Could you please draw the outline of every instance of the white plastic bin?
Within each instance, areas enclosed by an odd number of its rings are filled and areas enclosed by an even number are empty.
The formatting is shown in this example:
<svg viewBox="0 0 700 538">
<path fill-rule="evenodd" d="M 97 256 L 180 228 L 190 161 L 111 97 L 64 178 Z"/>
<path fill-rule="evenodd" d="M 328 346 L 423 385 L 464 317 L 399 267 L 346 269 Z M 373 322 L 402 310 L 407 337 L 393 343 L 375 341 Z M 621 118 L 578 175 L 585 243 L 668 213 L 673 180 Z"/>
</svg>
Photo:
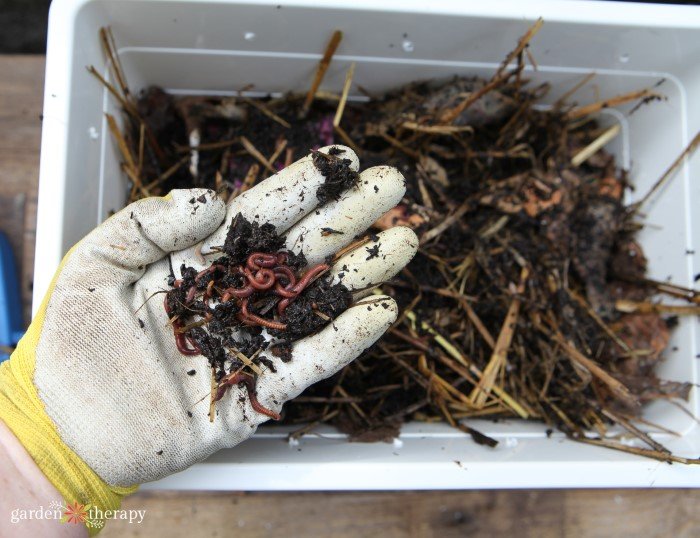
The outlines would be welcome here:
<svg viewBox="0 0 700 538">
<path fill-rule="evenodd" d="M 331 32 L 339 27 L 346 33 L 323 84 L 327 89 L 339 91 L 350 62 L 357 61 L 354 82 L 376 93 L 416 79 L 463 74 L 489 75 L 532 22 L 541 15 L 546 23 L 530 47 L 540 67 L 528 77 L 553 84 L 547 100 L 554 100 L 592 70 L 598 72 L 593 82 L 574 95 L 581 104 L 665 81 L 661 88 L 669 100 L 643 107 L 632 115 L 610 111 L 604 121 L 620 121 L 624 130 L 612 146 L 640 192 L 645 192 L 700 128 L 700 12 L 699 8 L 606 2 L 548 1 L 348 0 L 344 2 L 318 1 L 55 0 L 51 9 L 45 94 L 35 278 L 35 308 L 67 249 L 124 202 L 125 190 L 116 150 L 105 124 L 104 111 L 119 112 L 105 90 L 85 69 L 90 64 L 107 71 L 97 35 L 101 26 L 112 25 L 132 91 L 154 83 L 176 93 L 229 93 L 253 83 L 260 92 L 305 91 Z M 476 445 L 467 436 L 443 425 L 408 424 L 394 444 L 350 444 L 331 429 L 303 438 L 297 446 L 287 445 L 283 428 L 266 428 L 239 448 L 219 452 L 208 461 L 147 487 L 194 489 L 272 490 L 652 486 L 663 487 L 700 486 L 700 468 L 671 465 L 569 441 L 556 433 L 548 439 L 543 425 L 510 421 L 497 423 L 475 421 L 473 426 L 502 441 L 495 450 Z M 700 198 L 700 157 L 692 159 L 648 208 L 648 228 L 641 234 L 652 277 L 691 286 L 700 253 L 700 216 L 691 210 Z M 674 380 L 698 382 L 698 318 L 685 318 L 675 331 L 659 375 Z M 680 436 L 656 435 L 672 451 L 689 456 L 700 456 L 700 425 L 681 409 L 659 401 L 646 410 L 647 418 L 679 432 Z M 687 410 L 698 415 L 698 392 L 694 389 Z"/>
</svg>

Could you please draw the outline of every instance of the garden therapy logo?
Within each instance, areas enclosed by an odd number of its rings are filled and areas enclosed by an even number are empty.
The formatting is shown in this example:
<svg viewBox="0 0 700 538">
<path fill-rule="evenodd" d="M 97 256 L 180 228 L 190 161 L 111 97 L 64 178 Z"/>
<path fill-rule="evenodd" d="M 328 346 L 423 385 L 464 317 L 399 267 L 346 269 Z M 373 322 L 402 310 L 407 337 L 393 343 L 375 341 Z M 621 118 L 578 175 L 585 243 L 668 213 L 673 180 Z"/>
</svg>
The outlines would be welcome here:
<svg viewBox="0 0 700 538">
<path fill-rule="evenodd" d="M 141 524 L 145 516 L 147 510 L 128 510 L 124 509 L 110 510 L 103 510 L 90 504 L 84 504 L 77 501 L 70 503 L 52 501 L 48 507 L 41 506 L 33 509 L 13 509 L 10 516 L 10 520 L 13 524 L 28 520 L 56 520 L 65 524 L 83 524 L 89 528 L 100 529 L 104 526 L 106 521 L 111 519 L 124 521 L 130 524 Z"/>
<path fill-rule="evenodd" d="M 60 521 L 63 523 L 71 523 L 75 524 L 84 523 L 92 523 L 88 518 L 88 512 L 91 508 L 91 504 L 81 504 L 76 501 L 71 505 L 69 502 L 65 507 L 64 514 Z"/>
</svg>

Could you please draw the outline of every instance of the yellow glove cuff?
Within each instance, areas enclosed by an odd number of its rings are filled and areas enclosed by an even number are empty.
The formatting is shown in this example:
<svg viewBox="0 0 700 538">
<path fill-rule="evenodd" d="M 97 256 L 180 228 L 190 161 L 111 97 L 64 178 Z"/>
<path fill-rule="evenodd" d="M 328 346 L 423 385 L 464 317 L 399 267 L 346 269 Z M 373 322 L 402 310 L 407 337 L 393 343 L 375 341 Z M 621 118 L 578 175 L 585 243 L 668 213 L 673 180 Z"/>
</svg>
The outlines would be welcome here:
<svg viewBox="0 0 700 538">
<path fill-rule="evenodd" d="M 119 508 L 123 497 L 134 492 L 138 486 L 128 487 L 116 487 L 108 485 L 65 444 L 60 437 L 55 425 L 47 414 L 33 382 L 36 361 L 35 354 L 44 321 L 48 299 L 53 291 L 57 277 L 55 276 L 34 320 L 9 360 L 0 365 L 0 416 L 34 460 L 37 465 L 62 496 L 65 503 L 87 505 L 99 509 L 98 514 Z M 85 522 L 91 536 L 96 534 L 104 526 L 104 521 L 89 521 Z M 59 274 L 71 252 L 68 252 L 57 272 Z"/>
</svg>

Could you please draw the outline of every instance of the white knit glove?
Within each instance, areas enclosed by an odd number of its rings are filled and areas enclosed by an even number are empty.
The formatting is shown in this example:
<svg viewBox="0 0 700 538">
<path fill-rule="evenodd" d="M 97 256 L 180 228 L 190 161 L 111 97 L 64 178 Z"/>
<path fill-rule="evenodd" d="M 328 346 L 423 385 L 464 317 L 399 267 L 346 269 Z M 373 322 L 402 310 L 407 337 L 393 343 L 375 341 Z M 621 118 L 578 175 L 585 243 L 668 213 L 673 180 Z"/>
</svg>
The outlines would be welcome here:
<svg viewBox="0 0 700 538">
<path fill-rule="evenodd" d="M 362 172 L 358 186 L 344 193 L 339 200 L 319 208 L 315 192 L 325 179 L 307 156 L 233 200 L 227 207 L 211 190 L 174 190 L 169 197 L 140 200 L 119 212 L 82 240 L 67 257 L 50 296 L 36 351 L 34 382 L 41 399 L 62 440 L 110 486 L 130 486 L 178 472 L 224 448 L 231 447 L 248 438 L 268 417 L 253 410 L 244 386 L 234 386 L 217 404 L 215 422 L 209 422 L 210 369 L 204 356 L 184 357 L 176 348 L 174 336 L 159 291 L 168 290 L 169 256 L 178 278 L 180 264 L 203 268 L 201 254 L 193 246 L 207 237 L 200 249 L 208 252 L 211 246 L 221 245 L 233 217 L 240 212 L 247 220 L 273 224 L 279 234 L 286 234 L 288 249 L 303 252 L 311 265 L 346 246 L 403 197 L 405 186 L 401 173 L 390 167 L 376 167 Z M 351 307 L 319 333 L 295 342 L 291 361 L 286 363 L 268 353 L 262 353 L 276 366 L 276 373 L 266 369 L 257 379 L 257 398 L 262 405 L 279 413 L 283 403 L 301 393 L 308 386 L 337 372 L 377 340 L 396 318 L 397 308 L 393 299 L 371 297 L 371 304 Z M 342 257 L 330 272 L 352 290 L 364 290 L 392 277 L 414 256 L 419 241 L 409 228 L 395 228 L 381 233 L 374 241 Z M 338 157 L 351 159 L 354 171 L 360 166 L 352 150 L 338 145 L 345 152 Z M 370 258 L 367 253 L 376 244 L 379 254 Z M 324 235 L 323 227 L 343 232 Z"/>
</svg>

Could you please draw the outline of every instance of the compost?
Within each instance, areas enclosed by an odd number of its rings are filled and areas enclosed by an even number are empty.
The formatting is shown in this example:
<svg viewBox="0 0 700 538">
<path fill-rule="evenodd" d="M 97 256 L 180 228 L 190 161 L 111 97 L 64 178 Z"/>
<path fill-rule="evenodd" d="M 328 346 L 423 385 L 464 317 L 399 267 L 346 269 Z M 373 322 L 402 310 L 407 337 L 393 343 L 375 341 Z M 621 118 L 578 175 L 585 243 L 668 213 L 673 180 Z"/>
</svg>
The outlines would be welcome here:
<svg viewBox="0 0 700 538">
<path fill-rule="evenodd" d="M 668 350 L 669 333 L 680 315 L 697 315 L 699 299 L 694 290 L 646 278 L 647 259 L 634 234 L 643 226 L 643 205 L 653 191 L 632 206 L 624 203 L 625 192 L 631 189 L 625 173 L 602 147 L 619 133 L 619 126 L 600 123 L 598 113 L 605 108 L 626 105 L 625 115 L 662 98 L 662 85 L 580 106 L 568 99 L 592 74 L 550 106 L 539 106 L 549 87 L 529 84 L 523 67 L 533 60 L 528 45 L 541 26 L 540 20 L 523 36 L 491 78 L 462 77 L 414 82 L 379 97 L 365 92 L 366 103 L 347 100 L 355 67 L 351 65 L 341 96 L 317 91 L 333 52 L 325 54 L 308 94 L 264 97 L 176 97 L 152 86 L 136 98 L 113 86 L 125 104 L 127 130 L 112 130 L 123 155 L 132 200 L 181 187 L 206 186 L 226 197 L 236 196 L 320 146 L 339 143 L 352 146 L 366 167 L 386 163 L 402 171 L 408 187 L 403 201 L 374 224 L 375 231 L 398 225 L 413 227 L 421 241 L 417 256 L 396 278 L 380 287 L 402 307 L 400 317 L 382 340 L 338 374 L 313 386 L 286 406 L 283 423 L 303 425 L 294 435 L 306 433 L 319 424 L 330 423 L 360 442 L 392 439 L 406 420 L 444 421 L 470 434 L 477 442 L 493 446 L 497 442 L 466 425 L 471 418 L 539 420 L 577 440 L 669 461 L 697 462 L 673 455 L 640 428 L 665 429 L 641 419 L 641 407 L 652 400 L 686 400 L 692 384 L 660 380 L 653 371 Z M 316 330 L 325 322 L 313 313 L 313 304 L 328 318 L 348 307 L 348 293 L 320 278 L 297 294 L 284 310 L 285 293 L 322 266 L 303 269 L 304 263 L 279 249 L 282 243 L 264 228 L 239 220 L 230 228 L 249 227 L 229 234 L 223 257 L 202 273 L 184 267 L 165 303 L 184 354 L 201 350 L 222 380 L 232 373 L 223 369 L 222 344 L 250 356 L 264 345 L 258 334 L 261 326 L 298 338 L 307 334 L 294 324 Z M 356 179 L 340 161 L 313 154 L 314 163 L 330 179 L 317 196 L 322 203 L 334 199 Z M 264 292 L 256 288 L 264 269 L 272 272 L 276 284 Z M 657 183 L 654 192 L 697 145 L 698 137 Z M 613 424 L 646 447 L 606 435 Z M 186 325 L 192 311 L 208 320 L 208 329 Z M 651 300 L 660 294 L 687 302 L 676 307 Z M 247 341 L 235 341 L 225 331 L 243 326 Z M 220 301 L 214 309 L 203 306 L 199 293 Z M 240 250 L 229 242 L 248 237 L 253 238 Z M 234 358 L 234 373 L 244 366 Z"/>
</svg>

